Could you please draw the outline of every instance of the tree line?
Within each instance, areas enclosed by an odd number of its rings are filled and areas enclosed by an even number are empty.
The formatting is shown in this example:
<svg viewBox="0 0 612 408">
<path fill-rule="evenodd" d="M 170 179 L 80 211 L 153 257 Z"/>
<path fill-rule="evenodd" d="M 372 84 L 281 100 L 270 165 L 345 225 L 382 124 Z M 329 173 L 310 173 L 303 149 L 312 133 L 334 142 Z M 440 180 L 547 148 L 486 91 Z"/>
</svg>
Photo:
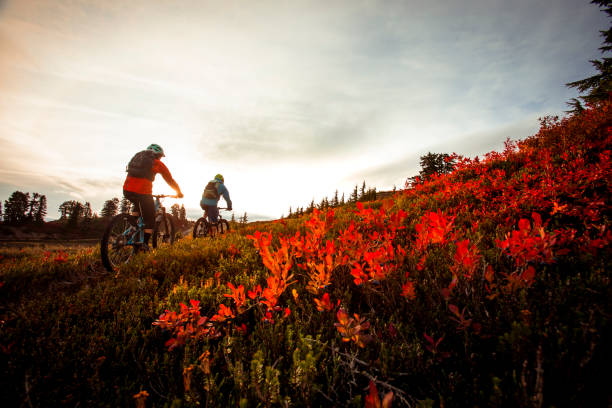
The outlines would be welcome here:
<svg viewBox="0 0 612 408">
<path fill-rule="evenodd" d="M 35 192 L 30 197 L 30 193 L 24 193 L 20 191 L 14 191 L 8 199 L 4 201 L 4 209 L 0 201 L 0 219 L 3 219 L 5 224 L 12 225 L 19 225 L 29 223 L 43 223 L 47 212 L 47 200 L 46 196 Z"/>
<path fill-rule="evenodd" d="M 375 187 L 371 187 L 367 188 L 364 180 L 360 189 L 356 184 L 348 199 L 345 199 L 345 193 L 340 198 L 338 190 L 335 191 L 334 196 L 330 199 L 324 196 L 318 204 L 315 203 L 314 198 L 306 208 L 302 207 L 298 207 L 294 209 L 290 206 L 287 217 L 281 217 L 284 218 L 296 218 L 306 214 L 312 213 L 314 209 L 325 210 L 342 206 L 346 204 L 355 203 L 359 201 L 373 201 L 377 199 L 377 191 Z"/>
<path fill-rule="evenodd" d="M 0 219 L 7 225 L 21 225 L 35 223 L 44 224 L 47 213 L 47 199 L 45 195 L 35 192 L 31 194 L 28 192 L 14 191 L 8 199 L 4 201 L 4 207 L 0 201 Z M 105 218 L 109 218 L 121 213 L 129 213 L 131 209 L 131 203 L 125 197 L 121 201 L 116 197 L 105 201 L 99 216 L 93 211 L 90 202 L 83 203 L 76 200 L 68 200 L 59 205 L 58 210 L 60 216 L 59 220 L 64 222 L 69 225 L 75 226 L 82 223 L 88 223 L 100 217 Z M 183 205 L 173 204 L 170 208 L 169 212 L 181 226 L 188 223 L 186 216 L 186 211 Z"/>
<path fill-rule="evenodd" d="M 314 200 L 306 207 L 289 208 L 288 216 L 282 218 L 296 218 L 310 213 L 316 208 L 320 210 L 324 210 L 358 202 L 375 201 L 379 195 L 377 191 L 376 187 L 366 187 L 366 183 L 364 180 L 360 188 L 356 184 L 349 197 L 345 201 L 345 193 L 340 197 L 337 189 L 332 199 L 325 197 L 316 205 Z M 408 179 L 409 184 L 417 184 L 428 180 L 435 175 L 447 174 L 453 171 L 456 161 L 456 156 L 445 153 L 434 153 L 428 152 L 426 155 L 420 156 L 420 162 L 421 169 L 418 175 Z M 396 191 L 395 185 L 392 191 Z"/>
</svg>

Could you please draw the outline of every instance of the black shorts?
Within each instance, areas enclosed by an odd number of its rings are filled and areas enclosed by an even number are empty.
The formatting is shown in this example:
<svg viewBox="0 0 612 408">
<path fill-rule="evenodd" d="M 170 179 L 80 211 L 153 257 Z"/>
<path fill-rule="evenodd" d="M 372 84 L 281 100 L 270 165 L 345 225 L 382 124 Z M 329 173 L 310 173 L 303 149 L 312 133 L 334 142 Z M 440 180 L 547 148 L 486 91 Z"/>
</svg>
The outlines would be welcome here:
<svg viewBox="0 0 612 408">
<path fill-rule="evenodd" d="M 152 195 L 140 194 L 123 190 L 124 197 L 134 204 L 133 205 L 132 211 L 140 213 L 143 217 L 145 229 L 153 229 L 155 220 L 155 206 L 154 201 Z"/>
</svg>

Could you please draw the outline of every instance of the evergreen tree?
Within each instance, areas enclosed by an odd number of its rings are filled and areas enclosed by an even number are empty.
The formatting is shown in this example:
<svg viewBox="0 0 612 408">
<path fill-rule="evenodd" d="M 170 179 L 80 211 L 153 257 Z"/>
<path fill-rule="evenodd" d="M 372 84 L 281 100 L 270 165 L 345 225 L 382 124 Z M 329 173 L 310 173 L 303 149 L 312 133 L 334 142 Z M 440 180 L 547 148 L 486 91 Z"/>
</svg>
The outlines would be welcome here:
<svg viewBox="0 0 612 408">
<path fill-rule="evenodd" d="M 27 221 L 27 217 L 26 213 L 28 210 L 30 201 L 29 198 L 29 193 L 25 193 L 18 191 L 14 191 L 7 201 L 5 199 L 4 210 L 4 219 L 7 224 L 17 225 L 23 223 Z"/>
<path fill-rule="evenodd" d="M 345 203 L 345 195 L 343 191 L 342 197 L 340 203 L 340 205 L 344 205 Z"/>
<path fill-rule="evenodd" d="M 288 218 L 291 218 L 293 216 L 292 212 L 292 208 L 291 206 L 289 207 Z"/>
<path fill-rule="evenodd" d="M 355 203 L 357 202 L 359 197 L 358 192 L 358 187 L 356 184 L 352 194 L 351 195 L 348 202 Z"/>
<path fill-rule="evenodd" d="M 567 104 L 574 109 L 567 112 L 579 113 L 584 109 L 580 100 L 589 103 L 595 103 L 607 100 L 612 92 L 612 58 L 605 56 L 600 60 L 591 60 L 590 62 L 599 73 L 584 79 L 572 82 L 566 84 L 567 87 L 579 89 L 577 90 L 584 95 L 574 98 Z M 612 51 L 612 26 L 606 30 L 601 30 L 600 34 L 603 39 L 603 45 L 599 48 L 603 56 Z M 591 3 L 596 4 L 610 17 L 612 17 L 612 0 L 592 0 Z"/>
<path fill-rule="evenodd" d="M 0 200 L 0 222 L 1 222 L 3 218 L 2 209 L 2 203 Z"/>
<path fill-rule="evenodd" d="M 336 188 L 334 196 L 332 200 L 331 205 L 333 207 L 337 207 L 339 204 L 338 194 L 338 190 Z"/>
<path fill-rule="evenodd" d="M 73 201 L 65 201 L 58 207 L 58 211 L 60 214 L 60 220 L 66 220 L 71 211 L 73 205 Z"/>
<path fill-rule="evenodd" d="M 120 213 L 126 214 L 130 213 L 131 207 L 131 203 L 127 198 L 123 197 L 121 201 L 120 208 Z"/>
<path fill-rule="evenodd" d="M 362 200 L 364 200 L 366 197 L 366 184 L 364 180 L 361 189 L 359 199 Z"/>
<path fill-rule="evenodd" d="M 47 199 L 45 195 L 40 195 L 36 213 L 35 213 L 34 217 L 34 221 L 38 223 L 43 223 L 44 219 L 47 214 Z"/>
<path fill-rule="evenodd" d="M 233 211 L 232 213 L 230 222 L 233 223 L 237 222 L 236 221 L 235 218 L 235 214 Z"/>
<path fill-rule="evenodd" d="M 85 206 L 81 203 L 77 201 L 73 201 L 72 203 L 72 207 L 71 207 L 68 219 L 68 224 L 72 226 L 76 226 L 78 223 L 80 219 L 82 219 Z"/>
<path fill-rule="evenodd" d="M 435 174 L 441 175 L 450 173 L 453 171 L 455 163 L 455 159 L 448 154 L 441 154 L 428 152 L 428 154 L 421 156 L 420 159 L 421 170 L 419 173 L 419 178 L 424 181 L 429 179 Z M 417 181 L 414 177 L 410 180 Z"/>
<path fill-rule="evenodd" d="M 29 222 L 33 222 L 36 214 L 38 210 L 38 206 L 40 205 L 39 199 L 40 197 L 39 193 L 34 192 L 32 198 L 29 202 L 29 209 L 28 213 L 27 218 Z"/>
<path fill-rule="evenodd" d="M 314 209 L 315 207 L 314 198 L 313 198 L 308 208 L 306 209 L 306 213 L 311 213 Z"/>
<path fill-rule="evenodd" d="M 241 220 L 242 225 L 243 224 L 247 224 L 248 220 L 247 212 L 245 212 Z"/>
<path fill-rule="evenodd" d="M 180 209 L 179 205 L 175 203 L 171 206 L 170 211 L 171 215 L 177 219 L 178 221 L 179 217 Z"/>
<path fill-rule="evenodd" d="M 186 210 L 183 204 L 182 203 L 179 212 L 179 221 L 180 221 L 182 225 L 185 225 L 187 223 L 186 214 Z"/>
<path fill-rule="evenodd" d="M 102 209 L 100 213 L 102 217 L 112 217 L 116 215 L 119 209 L 119 199 L 117 198 L 113 198 L 113 199 L 105 201 L 105 202 Z"/>
<path fill-rule="evenodd" d="M 84 221 L 90 222 L 93 217 L 93 213 L 90 202 L 86 202 L 83 208 L 83 216 L 82 214 Z"/>
</svg>

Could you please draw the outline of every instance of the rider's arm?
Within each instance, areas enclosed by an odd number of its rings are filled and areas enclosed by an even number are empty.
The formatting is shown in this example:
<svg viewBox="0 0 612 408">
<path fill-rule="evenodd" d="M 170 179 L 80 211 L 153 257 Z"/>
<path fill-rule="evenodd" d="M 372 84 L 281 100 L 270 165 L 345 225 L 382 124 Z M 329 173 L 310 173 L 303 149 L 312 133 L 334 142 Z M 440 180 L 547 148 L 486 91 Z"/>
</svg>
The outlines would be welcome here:
<svg viewBox="0 0 612 408">
<path fill-rule="evenodd" d="M 225 186 L 226 185 L 222 185 L 221 192 L 221 194 L 225 200 L 227 204 L 228 209 L 232 210 L 232 202 L 229 195 L 229 192 Z"/>
<path fill-rule="evenodd" d="M 155 160 L 153 166 L 153 172 L 161 174 L 164 179 L 169 186 L 174 189 L 179 197 L 182 197 L 183 195 L 179 186 L 177 182 L 173 179 L 171 174 L 167 167 L 166 167 L 164 163 L 159 160 Z"/>
</svg>

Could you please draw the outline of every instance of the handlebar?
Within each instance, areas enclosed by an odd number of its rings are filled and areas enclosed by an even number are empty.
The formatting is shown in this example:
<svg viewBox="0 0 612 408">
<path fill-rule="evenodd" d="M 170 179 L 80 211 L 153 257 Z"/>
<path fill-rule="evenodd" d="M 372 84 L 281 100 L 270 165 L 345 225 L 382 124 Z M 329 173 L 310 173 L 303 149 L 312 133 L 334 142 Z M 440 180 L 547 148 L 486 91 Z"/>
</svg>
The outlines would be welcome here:
<svg viewBox="0 0 612 408">
<path fill-rule="evenodd" d="M 161 194 L 163 195 L 151 195 L 155 198 L 174 198 L 178 199 L 179 198 L 178 195 L 167 195 Z"/>
<path fill-rule="evenodd" d="M 220 207 L 217 209 L 222 210 L 230 211 L 229 210 L 228 208 L 224 208 Z"/>
</svg>

